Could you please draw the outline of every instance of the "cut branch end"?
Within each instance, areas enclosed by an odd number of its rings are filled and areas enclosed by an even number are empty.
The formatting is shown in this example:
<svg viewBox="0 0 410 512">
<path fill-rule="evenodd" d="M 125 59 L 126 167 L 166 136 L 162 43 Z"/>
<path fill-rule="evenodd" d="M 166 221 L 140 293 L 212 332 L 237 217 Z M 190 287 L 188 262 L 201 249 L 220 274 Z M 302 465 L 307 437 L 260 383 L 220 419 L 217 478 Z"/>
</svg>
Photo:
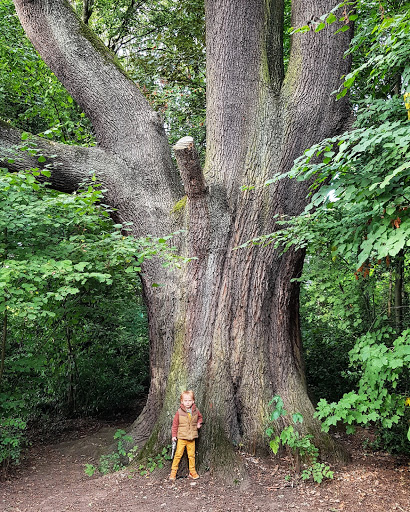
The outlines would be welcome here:
<svg viewBox="0 0 410 512">
<path fill-rule="evenodd" d="M 193 137 L 187 136 L 180 139 L 173 147 L 178 166 L 183 181 L 186 194 L 190 199 L 197 197 L 203 196 L 206 192 L 207 187 L 205 181 L 197 152 L 195 147 Z"/>
</svg>

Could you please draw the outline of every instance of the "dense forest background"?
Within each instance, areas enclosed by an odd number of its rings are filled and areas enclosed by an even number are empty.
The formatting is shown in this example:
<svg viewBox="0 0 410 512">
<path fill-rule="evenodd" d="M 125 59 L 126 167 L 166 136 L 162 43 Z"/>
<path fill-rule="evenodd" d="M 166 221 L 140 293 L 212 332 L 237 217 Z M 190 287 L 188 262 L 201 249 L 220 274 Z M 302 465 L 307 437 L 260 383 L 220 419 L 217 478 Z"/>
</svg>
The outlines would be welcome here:
<svg viewBox="0 0 410 512">
<path fill-rule="evenodd" d="M 282 231 L 254 240 L 237 250 L 247 251 L 252 244 L 274 244 L 285 250 L 293 245 L 307 251 L 301 277 L 301 318 L 308 389 L 325 429 L 344 423 L 351 432 L 356 424 L 376 429 L 375 447 L 409 454 L 410 388 L 410 284 L 408 248 L 410 244 L 410 106 L 406 101 L 409 90 L 410 16 L 409 3 L 398 1 L 344 3 L 346 27 L 355 22 L 355 34 L 350 51 L 354 64 L 352 73 L 345 77 L 339 96 L 350 94 L 352 105 L 352 128 L 348 133 L 307 149 L 286 179 L 311 180 L 311 203 L 299 218 L 282 219 Z M 17 174 L 2 168 L 0 178 L 0 315 L 2 322 L 0 374 L 0 462 L 4 470 L 16 461 L 29 440 L 29 425 L 50 425 L 58 418 L 93 415 L 114 415 L 132 409 L 134 402 L 146 394 L 149 383 L 148 327 L 139 278 L 140 264 L 145 258 L 160 257 L 166 266 L 183 265 L 166 237 L 135 240 L 127 234 L 127 225 L 115 224 L 115 214 L 104 202 L 104 191 L 93 174 L 73 196 L 47 189 L 48 170 L 31 169 Z M 71 2 L 85 22 L 93 28 L 139 86 L 151 104 L 163 117 L 171 144 L 187 134 L 195 139 L 202 159 L 205 146 L 205 56 L 203 4 L 199 1 L 121 0 L 117 2 Z M 25 143 L 29 132 L 65 144 L 94 145 L 91 123 L 36 53 L 25 36 L 10 0 L 0 0 L 0 119 L 24 130 L 20 148 L 44 161 L 41 152 Z M 322 30 L 337 19 L 328 13 L 300 30 Z M 285 50 L 290 37 L 284 37 Z"/>
</svg>

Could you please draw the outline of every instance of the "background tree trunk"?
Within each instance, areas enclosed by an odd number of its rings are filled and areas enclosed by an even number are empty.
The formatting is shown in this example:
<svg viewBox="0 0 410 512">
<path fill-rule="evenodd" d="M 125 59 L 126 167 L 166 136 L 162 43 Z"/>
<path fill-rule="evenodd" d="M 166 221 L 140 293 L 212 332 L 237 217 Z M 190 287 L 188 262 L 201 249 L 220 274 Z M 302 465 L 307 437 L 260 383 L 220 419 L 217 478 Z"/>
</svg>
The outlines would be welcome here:
<svg viewBox="0 0 410 512">
<path fill-rule="evenodd" d="M 172 164 L 163 127 L 133 83 L 119 70 L 114 60 L 62 0 L 15 0 L 19 16 L 36 48 L 92 120 L 100 147 L 82 151 L 82 163 L 99 153 L 99 161 L 107 165 L 100 176 L 108 188 L 106 200 L 118 209 L 120 220 L 134 222 L 134 234 L 166 234 L 186 226 L 188 235 L 177 240 L 183 255 L 196 258 L 180 270 L 166 270 L 156 261 L 145 262 L 142 280 L 149 315 L 151 383 L 146 407 L 131 429 L 136 442 L 149 451 L 170 440 L 171 423 L 182 389 L 193 388 L 206 423 L 201 438 L 201 460 L 206 467 L 230 465 L 234 456 L 233 445 L 240 443 L 253 452 L 267 450 L 264 435 L 268 411 L 266 406 L 274 394 L 281 395 L 287 409 L 303 413 L 307 428 L 320 437 L 306 389 L 302 360 L 298 302 L 300 286 L 292 280 L 301 274 L 304 253 L 291 251 L 281 256 L 270 246 L 238 251 L 234 248 L 249 239 L 275 230 L 275 215 L 296 215 L 306 206 L 307 184 L 282 180 L 267 188 L 263 184 L 270 176 L 290 170 L 294 159 L 312 144 L 342 131 L 350 115 L 346 98 L 336 102 L 332 93 L 339 85 L 341 75 L 348 73 L 349 59 L 342 59 L 350 38 L 349 32 L 334 36 L 334 25 L 320 32 L 293 36 L 288 70 L 284 77 L 282 49 L 283 7 L 282 0 L 206 0 L 207 51 L 207 156 L 203 175 L 190 142 L 176 149 L 187 200 L 185 208 L 170 213 L 184 193 Z M 293 0 L 292 26 L 305 25 L 313 14 L 319 16 L 334 7 L 331 0 Z M 53 182 L 65 183 L 73 173 L 54 165 Z M 2 129 L 3 146 L 12 132 Z M 243 193 L 239 187 L 251 184 L 254 188 Z M 327 450 L 335 450 L 327 437 Z"/>
</svg>

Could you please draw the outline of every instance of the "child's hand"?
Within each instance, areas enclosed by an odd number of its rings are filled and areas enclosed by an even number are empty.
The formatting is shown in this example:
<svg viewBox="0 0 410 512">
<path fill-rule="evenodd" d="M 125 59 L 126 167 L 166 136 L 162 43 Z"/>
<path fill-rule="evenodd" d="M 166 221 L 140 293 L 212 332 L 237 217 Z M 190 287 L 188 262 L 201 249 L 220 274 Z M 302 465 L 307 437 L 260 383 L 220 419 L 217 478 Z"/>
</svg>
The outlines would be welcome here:
<svg viewBox="0 0 410 512">
<path fill-rule="evenodd" d="M 198 422 L 197 425 L 197 429 L 200 429 L 202 425 L 202 423 Z"/>
<path fill-rule="evenodd" d="M 177 437 L 172 437 L 172 441 L 176 441 L 177 439 Z"/>
</svg>

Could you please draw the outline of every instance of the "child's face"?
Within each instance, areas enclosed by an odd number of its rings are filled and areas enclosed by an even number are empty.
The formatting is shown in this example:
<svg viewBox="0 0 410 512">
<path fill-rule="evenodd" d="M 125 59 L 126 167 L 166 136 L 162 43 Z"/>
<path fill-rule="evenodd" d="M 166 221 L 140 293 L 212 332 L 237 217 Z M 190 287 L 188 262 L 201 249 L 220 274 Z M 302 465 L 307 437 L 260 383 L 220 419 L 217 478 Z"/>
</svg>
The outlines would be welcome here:
<svg viewBox="0 0 410 512">
<path fill-rule="evenodd" d="M 190 409 L 192 406 L 194 402 L 190 395 L 183 395 L 181 402 L 182 406 L 183 404 L 185 408 Z"/>
</svg>

